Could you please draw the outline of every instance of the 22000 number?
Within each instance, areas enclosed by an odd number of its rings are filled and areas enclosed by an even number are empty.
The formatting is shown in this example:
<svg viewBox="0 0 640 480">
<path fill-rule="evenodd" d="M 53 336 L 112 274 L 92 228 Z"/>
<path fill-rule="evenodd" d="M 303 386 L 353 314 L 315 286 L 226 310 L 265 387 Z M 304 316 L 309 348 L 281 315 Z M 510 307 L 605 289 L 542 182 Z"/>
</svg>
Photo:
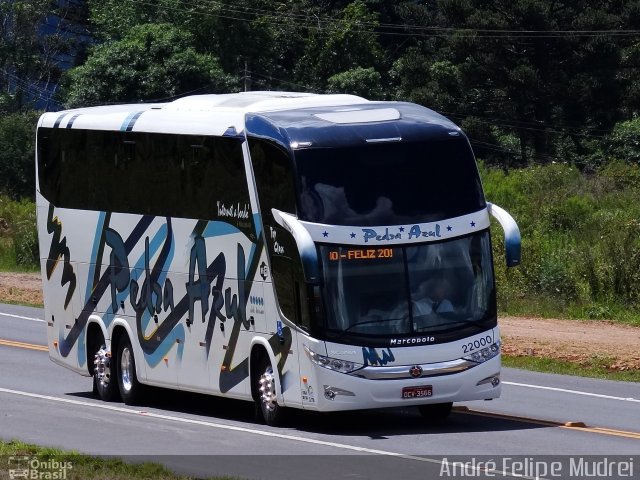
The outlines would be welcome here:
<svg viewBox="0 0 640 480">
<path fill-rule="evenodd" d="M 474 351 L 483 347 L 491 345 L 493 341 L 492 336 L 488 335 L 462 345 L 463 353 L 470 353 Z"/>
</svg>

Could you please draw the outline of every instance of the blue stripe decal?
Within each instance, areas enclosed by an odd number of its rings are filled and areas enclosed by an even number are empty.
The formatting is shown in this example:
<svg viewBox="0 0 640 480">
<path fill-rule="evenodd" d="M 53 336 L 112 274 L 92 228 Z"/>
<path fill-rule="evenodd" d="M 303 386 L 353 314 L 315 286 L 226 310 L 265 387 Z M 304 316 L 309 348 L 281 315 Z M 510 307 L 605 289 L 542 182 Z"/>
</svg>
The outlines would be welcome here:
<svg viewBox="0 0 640 480">
<path fill-rule="evenodd" d="M 257 213 L 256 212 L 253 216 L 254 224 L 255 228 L 256 238 L 259 238 L 262 233 L 261 214 Z"/>
<path fill-rule="evenodd" d="M 67 114 L 68 113 L 63 113 L 57 118 L 54 124 L 54 127 L 52 128 L 58 128 L 62 120 Z"/>
<path fill-rule="evenodd" d="M 247 263 L 246 273 L 245 274 L 245 278 L 248 278 L 250 274 L 251 266 L 254 261 L 254 257 L 258 246 L 258 240 L 256 243 L 252 243 L 251 250 L 249 254 L 249 259 Z M 255 227 L 256 234 L 256 238 L 259 239 L 262 233 L 261 214 L 253 214 L 253 218 Z"/>
<path fill-rule="evenodd" d="M 89 270 L 86 283 L 85 300 L 85 304 L 88 303 L 90 297 L 91 297 L 93 286 L 93 279 L 97 260 L 96 258 L 105 218 L 105 212 L 100 212 L 93 245 L 90 259 Z M 78 364 L 83 367 L 87 361 L 85 343 L 86 329 L 84 329 L 79 338 L 78 349 Z M 67 128 L 71 128 L 68 125 Z"/>
<path fill-rule="evenodd" d="M 153 367 L 157 366 L 164 357 L 176 343 L 177 338 L 181 340 L 177 348 L 177 359 L 181 360 L 183 353 L 185 338 L 185 330 L 183 324 L 178 324 L 173 329 L 170 334 L 166 336 L 162 343 L 154 353 L 150 354 L 145 353 L 145 359 L 148 365 L 153 368 Z"/>
<path fill-rule="evenodd" d="M 138 112 L 133 112 L 128 115 L 123 122 L 120 128 L 120 131 L 125 132 L 131 132 L 135 123 L 144 111 L 140 111 Z"/>
<path fill-rule="evenodd" d="M 70 119 L 66 126 L 66 128 L 70 129 L 75 121 L 81 114 L 76 114 Z"/>
<path fill-rule="evenodd" d="M 210 221 L 203 232 L 201 237 L 205 238 L 242 233 L 237 227 L 225 222 L 215 221 Z"/>
<path fill-rule="evenodd" d="M 91 295 L 93 287 L 93 280 L 95 272 L 96 263 L 101 260 L 96 258 L 104 225 L 106 215 L 105 211 L 100 213 L 96 228 L 90 261 L 90 265 L 86 285 L 85 304 L 87 304 Z"/>
</svg>

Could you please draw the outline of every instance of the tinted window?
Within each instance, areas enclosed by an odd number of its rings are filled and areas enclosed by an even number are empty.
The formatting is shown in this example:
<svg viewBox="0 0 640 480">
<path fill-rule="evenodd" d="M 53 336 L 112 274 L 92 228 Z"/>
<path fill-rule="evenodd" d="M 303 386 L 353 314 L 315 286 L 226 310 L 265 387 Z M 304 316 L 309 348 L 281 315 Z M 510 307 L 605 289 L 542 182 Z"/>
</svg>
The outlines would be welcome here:
<svg viewBox="0 0 640 480">
<path fill-rule="evenodd" d="M 252 162 L 261 209 L 266 222 L 270 222 L 272 219 L 271 212 L 272 207 L 288 213 L 296 213 L 295 204 L 294 183 L 292 169 L 292 161 L 289 153 L 274 143 L 264 140 L 249 137 L 250 154 Z"/>
<path fill-rule="evenodd" d="M 221 219 L 243 228 L 251 228 L 250 205 L 240 139 L 221 137 L 65 129 L 38 129 L 39 184 L 42 194 L 57 207 L 202 219 Z"/>
<path fill-rule="evenodd" d="M 340 225 L 388 225 L 437 221 L 477 211 L 486 207 L 473 154 L 464 137 L 425 142 L 398 142 L 350 147 L 305 149 L 294 152 L 300 194 L 299 201 L 299 218 L 313 222 Z"/>
<path fill-rule="evenodd" d="M 265 230 L 274 286 L 280 309 L 287 319 L 308 328 L 310 323 L 306 288 L 300 259 L 296 244 L 290 233 L 275 222 L 271 213 L 272 208 L 295 214 L 295 204 L 294 185 L 290 155 L 283 149 L 274 143 L 249 137 L 250 152 Z"/>
</svg>

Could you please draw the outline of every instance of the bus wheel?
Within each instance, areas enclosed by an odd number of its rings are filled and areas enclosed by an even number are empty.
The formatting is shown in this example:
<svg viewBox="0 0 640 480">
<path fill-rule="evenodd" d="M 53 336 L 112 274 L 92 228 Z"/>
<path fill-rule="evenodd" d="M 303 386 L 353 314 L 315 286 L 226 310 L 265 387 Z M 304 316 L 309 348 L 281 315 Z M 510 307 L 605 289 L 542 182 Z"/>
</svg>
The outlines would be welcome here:
<svg viewBox="0 0 640 480">
<path fill-rule="evenodd" d="M 446 403 L 430 404 L 420 405 L 418 408 L 421 414 L 425 419 L 428 423 L 435 424 L 441 424 L 445 422 L 450 414 L 452 409 L 452 402 Z"/>
<path fill-rule="evenodd" d="M 282 407 L 278 405 L 275 382 L 275 376 L 269 359 L 265 355 L 260 359 L 260 363 L 257 369 L 257 384 L 258 394 L 256 400 L 258 407 L 266 424 L 270 426 L 278 426 L 282 418 Z"/>
<path fill-rule="evenodd" d="M 114 373 L 114 367 L 111 356 L 107 350 L 105 345 L 102 345 L 96 353 L 94 357 L 93 384 L 93 389 L 102 401 L 112 401 L 116 399 L 117 395 L 117 386 Z"/>
<path fill-rule="evenodd" d="M 135 405 L 141 400 L 143 392 L 143 385 L 139 383 L 136 374 L 135 360 L 131 343 L 128 337 L 124 336 L 118 344 L 118 353 L 117 355 L 118 369 L 117 381 L 121 397 L 125 404 L 130 405 Z"/>
</svg>

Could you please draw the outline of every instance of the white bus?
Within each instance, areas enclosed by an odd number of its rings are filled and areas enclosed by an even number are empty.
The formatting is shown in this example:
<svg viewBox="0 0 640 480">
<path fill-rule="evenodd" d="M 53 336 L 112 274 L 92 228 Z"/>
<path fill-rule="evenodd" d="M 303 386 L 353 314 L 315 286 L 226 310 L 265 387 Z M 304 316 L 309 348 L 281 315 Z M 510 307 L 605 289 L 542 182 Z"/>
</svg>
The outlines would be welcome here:
<svg viewBox="0 0 640 480">
<path fill-rule="evenodd" d="M 37 129 L 37 210 L 46 321 L 51 360 L 93 379 L 95 392 L 104 400 L 120 398 L 129 405 L 139 402 L 146 384 L 254 401 L 267 424 L 276 425 L 284 407 L 328 411 L 416 405 L 428 419 L 446 418 L 453 402 L 497 398 L 500 393 L 500 352 L 489 215 L 493 213 L 505 229 L 508 266 L 519 263 L 520 235 L 514 220 L 503 210 L 485 201 L 470 143 L 458 126 L 431 110 L 409 103 L 368 101 L 357 96 L 268 92 L 191 96 L 168 103 L 104 106 L 43 114 Z"/>
</svg>

